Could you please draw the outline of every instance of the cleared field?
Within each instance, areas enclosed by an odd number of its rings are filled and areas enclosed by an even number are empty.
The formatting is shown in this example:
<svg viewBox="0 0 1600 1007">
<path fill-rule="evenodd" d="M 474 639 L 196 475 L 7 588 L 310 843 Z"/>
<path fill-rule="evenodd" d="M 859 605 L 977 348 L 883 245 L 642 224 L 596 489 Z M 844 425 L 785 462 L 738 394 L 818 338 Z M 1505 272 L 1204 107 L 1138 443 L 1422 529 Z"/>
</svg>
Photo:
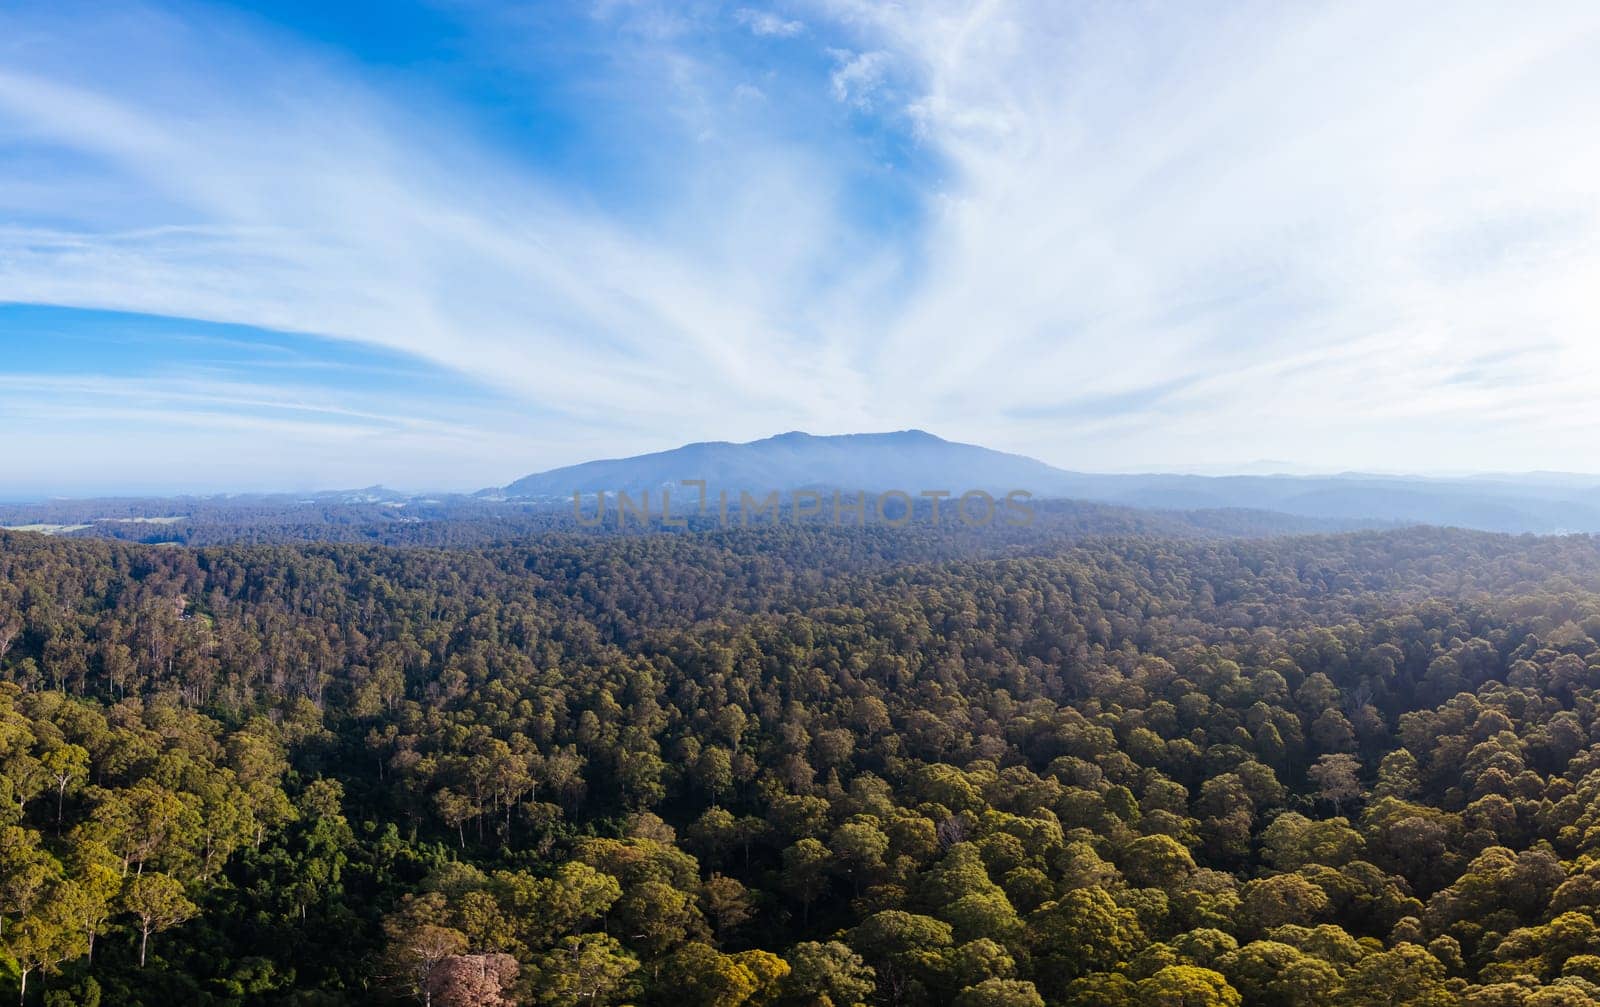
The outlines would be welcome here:
<svg viewBox="0 0 1600 1007">
<path fill-rule="evenodd" d="M 2 526 L 8 530 L 37 532 L 45 534 L 62 534 L 90 528 L 90 524 L 47 524 L 37 523 L 33 524 Z"/>
</svg>

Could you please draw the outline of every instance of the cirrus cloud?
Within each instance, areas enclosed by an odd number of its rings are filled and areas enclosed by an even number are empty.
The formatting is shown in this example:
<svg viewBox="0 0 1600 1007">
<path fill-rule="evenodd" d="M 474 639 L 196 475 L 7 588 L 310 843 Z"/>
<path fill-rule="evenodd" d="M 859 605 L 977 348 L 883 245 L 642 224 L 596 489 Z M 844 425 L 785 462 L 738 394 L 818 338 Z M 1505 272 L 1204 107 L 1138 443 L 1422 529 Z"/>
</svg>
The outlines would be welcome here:
<svg viewBox="0 0 1600 1007">
<path fill-rule="evenodd" d="M 20 5 L 0 16 L 0 300 L 218 321 L 392 351 L 480 385 L 495 412 L 437 403 L 450 437 L 470 428 L 497 451 L 465 468 L 437 431 L 392 424 L 380 460 L 462 488 L 585 457 L 801 427 L 821 432 L 924 426 L 1080 468 L 1225 465 L 1268 456 L 1313 466 L 1406 469 L 1600 468 L 1600 344 L 1592 278 L 1600 273 L 1599 77 L 1591 66 L 1600 12 L 1576 2 L 1517 12 L 1496 4 L 1460 4 L 1447 19 L 1420 5 L 1241 6 L 1222 13 L 1175 5 L 936 2 L 916 6 L 819 0 L 782 13 L 631 3 L 568 16 L 487 5 L 465 7 L 459 36 L 432 74 L 294 27 L 206 8 L 123 4 L 86 19 L 67 7 Z M 313 478 L 337 483 L 336 454 Z M 393 389 L 429 401 L 425 382 Z"/>
</svg>

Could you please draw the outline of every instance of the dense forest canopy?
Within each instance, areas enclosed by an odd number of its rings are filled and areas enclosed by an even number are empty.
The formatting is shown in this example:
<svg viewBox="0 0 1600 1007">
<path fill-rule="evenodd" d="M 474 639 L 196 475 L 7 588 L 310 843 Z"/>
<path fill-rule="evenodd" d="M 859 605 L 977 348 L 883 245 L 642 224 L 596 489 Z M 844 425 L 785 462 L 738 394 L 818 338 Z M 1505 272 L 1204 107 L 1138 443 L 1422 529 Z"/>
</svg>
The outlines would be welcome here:
<svg viewBox="0 0 1600 1007">
<path fill-rule="evenodd" d="M 744 1005 L 1385 1005 L 1499 1007 L 1600 1004 L 1600 541 L 1418 529 L 1239 540 L 1222 527 L 1104 526 L 1113 510 L 1065 514 L 1028 531 L 786 526 L 664 534 L 474 531 L 456 548 L 240 540 L 197 548 L 0 532 L 0 988 L 27 1004 Z"/>
</svg>

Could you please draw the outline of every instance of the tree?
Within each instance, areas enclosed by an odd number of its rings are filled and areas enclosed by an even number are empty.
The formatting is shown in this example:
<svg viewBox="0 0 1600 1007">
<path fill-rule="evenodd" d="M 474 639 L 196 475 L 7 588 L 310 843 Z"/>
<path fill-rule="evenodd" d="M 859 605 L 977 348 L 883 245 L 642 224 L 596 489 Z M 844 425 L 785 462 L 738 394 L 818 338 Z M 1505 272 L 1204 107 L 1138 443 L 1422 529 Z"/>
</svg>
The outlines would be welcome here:
<svg viewBox="0 0 1600 1007">
<path fill-rule="evenodd" d="M 786 962 L 766 952 L 755 951 L 725 956 L 706 944 L 695 942 L 686 945 L 674 953 L 664 972 L 665 981 L 685 1003 L 700 1007 L 733 1007 L 766 1002 L 777 993 L 777 985 L 790 970 Z"/>
<path fill-rule="evenodd" d="M 797 1003 L 819 1003 L 825 1001 L 841 1007 L 864 1003 L 875 991 L 875 972 L 861 957 L 847 945 L 837 941 L 797 943 L 785 956 L 792 970 L 782 983 L 785 1001 Z"/>
<path fill-rule="evenodd" d="M 662 881 L 649 880 L 630 887 L 614 907 L 615 915 L 630 944 L 644 953 L 647 959 L 658 959 L 683 943 L 705 935 L 705 925 L 693 898 L 688 894 Z"/>
<path fill-rule="evenodd" d="M 459 930 L 443 925 L 443 898 L 430 900 L 410 900 L 397 912 L 384 919 L 384 928 L 388 939 L 386 957 L 389 977 L 400 989 L 414 996 L 426 1007 L 431 1007 L 437 987 L 434 976 L 445 962 L 466 952 L 468 945 L 467 937 Z"/>
<path fill-rule="evenodd" d="M 440 818 L 446 825 L 456 830 L 458 837 L 458 847 L 465 849 L 465 824 L 475 816 L 478 810 L 469 797 L 443 786 L 433 794 L 434 807 Z"/>
<path fill-rule="evenodd" d="M 1242 922 L 1257 932 L 1286 924 L 1305 924 L 1311 922 L 1329 907 L 1328 895 L 1318 886 L 1298 875 L 1284 874 L 1254 880 L 1244 885 L 1241 891 L 1242 907 Z"/>
<path fill-rule="evenodd" d="M 114 911 L 117 897 L 122 887 L 122 881 L 115 871 L 104 863 L 90 862 L 82 865 L 75 879 L 65 884 L 58 894 L 64 910 L 83 936 L 86 956 L 92 961 L 96 938 L 103 932 Z"/>
<path fill-rule="evenodd" d="M 950 999 L 961 989 L 977 985 L 989 979 L 1010 979 L 1016 976 L 1016 960 L 1006 947 L 989 938 L 979 938 L 959 944 L 936 958 L 929 958 L 928 985 L 930 993 L 941 1002 Z"/>
<path fill-rule="evenodd" d="M 782 982 L 790 972 L 790 966 L 784 959 L 770 952 L 755 949 L 739 952 L 732 956 L 740 967 L 745 968 L 756 980 L 756 989 L 751 1003 L 765 1004 L 771 1002 L 780 994 Z"/>
<path fill-rule="evenodd" d="M 610 1003 L 629 977 L 639 968 L 638 962 L 616 939 L 604 934 L 584 934 L 562 938 L 555 947 L 536 959 L 531 970 L 536 1001 L 551 1007 L 575 1007 Z"/>
<path fill-rule="evenodd" d="M 198 907 L 185 896 L 183 885 L 169 875 L 153 872 L 148 872 L 136 876 L 129 881 L 122 895 L 122 903 L 125 910 L 136 917 L 140 934 L 139 965 L 145 965 L 149 938 L 152 933 L 161 932 L 187 921 L 198 913 Z"/>
<path fill-rule="evenodd" d="M 733 779 L 731 754 L 728 750 L 719 746 L 712 745 L 703 749 L 694 767 L 694 774 L 697 784 L 711 798 L 713 806 L 717 805 L 721 797 L 732 787 Z"/>
<path fill-rule="evenodd" d="M 1393 797 L 1408 801 L 1417 796 L 1420 786 L 1418 779 L 1419 766 L 1415 757 L 1408 749 L 1400 748 L 1385 755 L 1379 764 L 1378 777 L 1374 792 L 1377 797 Z"/>
<path fill-rule="evenodd" d="M 687 837 L 695 850 L 699 852 L 702 862 L 720 866 L 724 865 L 728 854 L 739 843 L 739 832 L 737 822 L 733 814 L 719 807 L 713 807 L 706 810 L 687 830 Z"/>
<path fill-rule="evenodd" d="M 717 933 L 725 938 L 751 919 L 754 911 L 753 900 L 747 888 L 740 881 L 720 874 L 714 874 L 701 886 L 701 902 Z"/>
<path fill-rule="evenodd" d="M 923 893 L 929 902 L 936 905 L 946 905 L 968 895 L 976 894 L 987 895 L 1000 893 L 1001 889 L 991 880 L 978 848 L 973 843 L 961 842 L 950 846 L 944 857 L 927 875 L 923 882 Z"/>
<path fill-rule="evenodd" d="M 32 972 L 52 973 L 64 962 L 82 955 L 86 949 L 82 934 L 71 915 L 62 888 L 65 882 L 57 882 L 45 896 L 15 924 L 5 942 L 17 963 L 19 974 L 19 1003 L 25 1003 L 28 978 Z"/>
<path fill-rule="evenodd" d="M 1080 977 L 1067 985 L 1064 1002 L 1075 1007 L 1137 1007 L 1139 1003 L 1136 983 L 1120 973 L 1097 972 Z"/>
<path fill-rule="evenodd" d="M 63 819 L 65 798 L 69 790 L 77 788 L 89 775 L 89 755 L 85 749 L 75 744 L 63 744 L 50 747 L 39 759 L 56 790 L 57 802 L 56 824 L 59 831 Z"/>
<path fill-rule="evenodd" d="M 1345 802 L 1359 798 L 1362 792 L 1359 776 L 1361 767 L 1359 760 L 1353 755 L 1339 753 L 1321 755 L 1306 773 L 1318 786 L 1318 796 L 1334 805 L 1335 813 L 1339 813 L 1341 807 Z"/>
<path fill-rule="evenodd" d="M 184 843 L 194 837 L 199 825 L 199 817 L 195 809 L 170 789 L 150 782 L 141 782 L 125 790 L 109 790 L 90 788 L 89 794 L 96 804 L 93 816 L 86 825 L 87 837 L 101 841 L 120 858 L 124 876 L 135 867 L 142 874 L 144 866 L 169 854 L 181 854 Z"/>
<path fill-rule="evenodd" d="M 1345 982 L 1344 1003 L 1359 1007 L 1424 1007 L 1432 1002 L 1429 998 L 1443 989 L 1446 975 L 1444 966 L 1423 948 L 1403 941 L 1390 950 L 1369 954 L 1355 968 Z"/>
<path fill-rule="evenodd" d="M 53 775 L 43 762 L 24 750 L 18 750 L 11 753 L 0 765 L 0 773 L 9 784 L 10 792 L 16 804 L 18 821 L 25 821 L 27 804 L 47 790 L 53 783 Z"/>
<path fill-rule="evenodd" d="M 1046 903 L 1028 917 L 1030 939 L 1041 964 L 1040 974 L 1052 974 L 1060 985 L 1089 972 L 1110 970 L 1127 959 L 1144 940 L 1144 933 L 1134 912 L 1119 905 L 1101 888 L 1071 890 L 1059 900 Z"/>
<path fill-rule="evenodd" d="M 495 875 L 500 900 L 515 920 L 519 937 L 525 945 L 532 947 L 547 946 L 562 937 L 578 932 L 602 918 L 621 897 L 622 889 L 616 878 L 581 861 L 569 861 L 558 868 L 553 876 L 546 878 L 533 878 L 525 874 L 501 872 Z"/>
<path fill-rule="evenodd" d="M 954 1000 L 954 1007 L 1044 1007 L 1044 1002 L 1033 983 L 1023 980 L 991 978 L 961 991 Z"/>
<path fill-rule="evenodd" d="M 0 826 L 0 937 L 5 936 L 7 916 L 22 916 L 30 911 L 55 875 L 51 861 L 37 846 L 37 834 L 16 826 Z"/>
<path fill-rule="evenodd" d="M 616 773 L 625 802 L 629 808 L 640 809 L 653 807 L 665 797 L 665 787 L 662 781 L 667 766 L 656 751 L 624 749 L 617 754 Z"/>
<path fill-rule="evenodd" d="M 1019 943 L 1025 930 L 1025 926 L 1003 891 L 997 888 L 990 892 L 968 894 L 941 908 L 938 915 L 953 925 L 956 940 L 964 942 L 985 938 L 1004 944 Z"/>
<path fill-rule="evenodd" d="M 828 873 L 833 859 L 832 855 L 820 841 L 813 838 L 803 838 L 783 851 L 782 883 L 785 890 L 802 904 L 804 921 L 809 921 L 809 908 L 827 887 Z"/>
<path fill-rule="evenodd" d="M 518 965 L 511 956 L 499 953 L 472 955 L 454 955 L 446 957 L 430 970 L 426 980 L 425 1002 L 440 1007 L 515 1007 L 515 1002 L 506 995 L 518 975 Z"/>
<path fill-rule="evenodd" d="M 1167 835 L 1150 835 L 1137 838 L 1124 849 L 1120 862 L 1131 883 L 1143 887 L 1177 888 L 1198 868 L 1188 849 Z"/>
<path fill-rule="evenodd" d="M 1282 871 L 1292 871 L 1308 865 L 1343 867 L 1363 852 L 1365 843 L 1360 834 L 1350 827 L 1347 819 L 1337 818 L 1315 821 L 1295 812 L 1286 812 L 1277 816 L 1261 835 L 1261 856 L 1268 864 Z"/>
<path fill-rule="evenodd" d="M 1190 965 L 1173 965 L 1162 968 L 1137 984 L 1139 1002 L 1156 1007 L 1240 1007 L 1243 1001 L 1239 992 L 1232 987 L 1222 975 L 1212 970 Z"/>
<path fill-rule="evenodd" d="M 883 869 L 883 859 L 889 848 L 889 839 L 879 827 L 879 822 L 872 816 L 858 814 L 835 829 L 829 839 L 828 848 L 858 891 L 864 878 L 870 878 Z"/>
<path fill-rule="evenodd" d="M 1307 954 L 1298 948 L 1275 941 L 1262 940 L 1252 942 L 1220 957 L 1215 965 L 1251 1004 L 1259 1004 L 1263 1007 L 1329 1007 L 1340 1002 L 1341 974 L 1335 965 Z"/>
<path fill-rule="evenodd" d="M 847 935 L 850 945 L 872 964 L 880 981 L 880 989 L 888 993 L 891 1003 L 896 1004 L 923 987 L 940 971 L 944 963 L 943 953 L 951 947 L 953 932 L 948 924 L 930 917 L 898 910 L 884 910 L 867 917 Z"/>
</svg>

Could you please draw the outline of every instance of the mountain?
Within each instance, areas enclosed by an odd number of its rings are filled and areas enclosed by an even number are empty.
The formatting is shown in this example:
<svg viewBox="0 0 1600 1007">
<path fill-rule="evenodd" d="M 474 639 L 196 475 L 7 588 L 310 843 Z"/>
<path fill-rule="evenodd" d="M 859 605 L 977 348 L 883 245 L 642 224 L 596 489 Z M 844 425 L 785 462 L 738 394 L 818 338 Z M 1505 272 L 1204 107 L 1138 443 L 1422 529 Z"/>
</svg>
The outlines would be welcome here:
<svg viewBox="0 0 1600 1007">
<path fill-rule="evenodd" d="M 949 490 L 959 493 L 976 487 L 998 492 L 1060 486 L 1068 474 L 1031 458 L 945 440 L 919 429 L 894 432 L 817 436 L 797 431 L 746 443 L 706 442 L 629 458 L 588 462 L 527 476 L 505 487 L 501 494 L 512 499 L 548 498 L 571 499 L 574 492 L 584 493 L 655 490 L 662 487 L 678 489 L 683 480 L 703 479 L 713 495 L 718 490 L 761 492 L 803 489 L 888 491 L 899 490 L 915 496 L 926 490 Z"/>
<path fill-rule="evenodd" d="M 979 488 L 1002 494 L 1020 488 L 1039 498 L 1067 498 L 1166 511 L 1249 509 L 1318 520 L 1444 525 L 1513 533 L 1600 532 L 1600 477 L 1543 473 L 1456 478 L 1348 474 L 1327 476 L 1263 475 L 1098 474 L 1067 471 L 1024 456 L 946 440 L 921 430 L 819 437 L 798 431 L 746 443 L 706 442 L 628 458 L 593 461 L 530 475 L 480 496 L 517 500 L 571 500 L 573 493 L 630 492 L 680 487 L 683 480 L 704 479 L 713 495 L 719 489 L 757 493 L 806 489 L 882 492 L 896 489 L 915 496 L 926 490 L 962 491 Z"/>
<path fill-rule="evenodd" d="M 858 493 L 988 490 L 997 497 L 1018 489 L 1032 493 L 1042 528 L 1071 528 L 1075 534 L 1167 534 L 1274 535 L 1422 524 L 1514 533 L 1600 533 L 1600 477 L 1550 472 L 1447 478 L 1363 474 L 1301 475 L 1096 474 L 1063 470 L 1024 456 L 948 441 L 921 430 L 820 437 L 798 431 L 748 443 L 700 443 L 631 458 L 595 461 L 540 473 L 476 495 L 410 494 L 380 486 L 325 492 L 43 501 L 0 505 L 0 526 L 57 534 L 171 542 L 342 540 L 440 544 L 508 539 L 558 527 L 570 518 L 573 491 L 586 495 L 585 512 L 593 513 L 595 492 L 651 494 L 650 511 L 660 513 L 662 488 L 673 488 L 673 513 L 684 514 L 698 495 L 683 480 L 705 479 L 712 498 L 723 488 L 736 508 L 741 489 L 762 500 L 768 492 L 809 489 Z"/>
</svg>

